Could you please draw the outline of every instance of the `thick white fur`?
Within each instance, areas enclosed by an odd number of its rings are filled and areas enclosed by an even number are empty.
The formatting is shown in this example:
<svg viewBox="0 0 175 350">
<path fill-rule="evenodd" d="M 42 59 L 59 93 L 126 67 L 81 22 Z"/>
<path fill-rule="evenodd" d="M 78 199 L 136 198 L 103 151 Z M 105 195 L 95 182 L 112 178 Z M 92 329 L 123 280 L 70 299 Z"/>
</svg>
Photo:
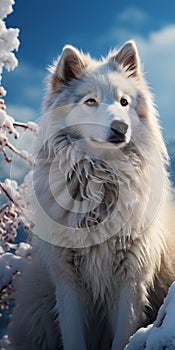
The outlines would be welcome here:
<svg viewBox="0 0 175 350">
<path fill-rule="evenodd" d="M 34 257 L 23 277 L 21 278 L 17 303 L 9 330 L 9 336 L 14 350 L 44 350 L 48 349 L 81 350 L 123 350 L 129 338 L 139 327 L 153 321 L 169 286 L 175 277 L 175 243 L 174 206 L 166 167 L 167 163 L 167 155 L 150 93 L 142 74 L 137 50 L 133 42 L 129 42 L 117 53 L 111 52 L 107 58 L 97 62 L 70 46 L 66 47 L 58 61 L 51 69 L 36 153 L 36 166 L 34 170 L 34 186 L 35 192 L 32 200 L 34 209 L 35 234 L 33 239 Z M 125 142 L 118 144 L 107 142 L 111 124 L 115 119 L 125 122 L 128 126 Z M 89 107 L 85 102 L 89 98 L 96 98 L 97 106 Z M 130 103 L 125 107 L 121 106 L 120 100 L 123 95 Z"/>
</svg>

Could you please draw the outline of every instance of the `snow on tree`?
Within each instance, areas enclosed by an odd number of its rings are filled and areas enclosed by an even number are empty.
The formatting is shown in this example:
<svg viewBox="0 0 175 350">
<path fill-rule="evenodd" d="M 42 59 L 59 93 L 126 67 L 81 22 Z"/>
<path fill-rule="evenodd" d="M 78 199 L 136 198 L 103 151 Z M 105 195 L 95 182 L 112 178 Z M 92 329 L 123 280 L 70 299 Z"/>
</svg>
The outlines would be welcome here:
<svg viewBox="0 0 175 350">
<path fill-rule="evenodd" d="M 26 220 L 25 211 L 27 208 L 27 201 L 25 197 L 26 187 L 26 183 L 19 186 L 15 180 L 11 179 L 5 179 L 5 181 L 0 183 L 0 201 L 1 205 L 0 210 L 0 308 L 1 310 L 9 307 L 10 300 L 14 298 L 14 291 L 13 282 L 15 277 L 23 268 L 26 263 L 26 257 L 30 255 L 31 249 L 30 244 L 22 242 L 18 244 L 15 243 L 19 226 L 23 225 L 25 228 L 29 229 L 30 223 Z M 36 124 L 31 122 L 25 123 L 18 122 L 6 112 L 6 106 L 4 100 L 6 93 L 6 91 L 2 85 L 0 85 L 0 148 L 1 158 L 6 163 L 12 162 L 12 156 L 15 155 L 25 161 L 30 165 L 32 165 L 32 159 L 26 150 L 20 151 L 16 148 L 10 140 L 10 135 L 12 135 L 14 139 L 19 139 L 19 134 L 18 129 L 21 128 L 31 131 L 35 133 L 37 129 Z M 0 0 L 0 84 L 1 84 L 3 69 L 5 68 L 9 71 L 14 69 L 18 66 L 18 61 L 13 51 L 18 49 L 19 45 L 19 41 L 18 37 L 19 33 L 19 29 L 7 28 L 4 20 L 13 10 L 14 0 Z"/>
</svg>

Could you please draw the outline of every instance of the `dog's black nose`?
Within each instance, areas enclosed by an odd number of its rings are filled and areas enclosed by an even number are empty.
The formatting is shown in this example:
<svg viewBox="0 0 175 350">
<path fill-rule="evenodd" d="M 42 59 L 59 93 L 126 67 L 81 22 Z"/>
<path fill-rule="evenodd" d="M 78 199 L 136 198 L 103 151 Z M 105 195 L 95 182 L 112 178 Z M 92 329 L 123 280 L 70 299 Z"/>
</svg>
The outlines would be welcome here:
<svg viewBox="0 0 175 350">
<path fill-rule="evenodd" d="M 111 129 L 113 132 L 113 134 L 114 132 L 117 136 L 119 132 L 121 134 L 124 135 L 125 135 L 128 129 L 128 125 L 121 121 L 115 120 L 114 120 L 111 125 Z"/>
</svg>

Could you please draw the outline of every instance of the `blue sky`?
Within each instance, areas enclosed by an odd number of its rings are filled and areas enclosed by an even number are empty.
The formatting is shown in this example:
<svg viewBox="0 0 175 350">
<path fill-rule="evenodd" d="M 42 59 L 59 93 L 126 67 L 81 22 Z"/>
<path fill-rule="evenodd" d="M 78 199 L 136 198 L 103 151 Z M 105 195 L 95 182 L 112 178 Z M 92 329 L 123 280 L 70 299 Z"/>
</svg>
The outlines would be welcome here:
<svg viewBox="0 0 175 350">
<path fill-rule="evenodd" d="M 158 0 L 148 1 L 140 0 L 136 1 L 122 0 L 94 1 L 66 0 L 32 0 L 28 1 L 16 0 L 13 13 L 7 17 L 6 23 L 10 27 L 18 27 L 20 31 L 20 38 L 21 44 L 17 57 L 19 61 L 19 66 L 13 73 L 5 73 L 3 77 L 3 84 L 8 92 L 7 99 L 8 111 L 17 119 L 22 120 L 35 119 L 39 118 L 43 87 L 43 81 L 46 74 L 46 68 L 58 55 L 65 44 L 72 44 L 97 57 L 107 54 L 108 50 L 114 47 L 120 47 L 126 40 L 135 39 L 146 71 L 146 78 L 151 85 L 160 114 L 161 123 L 164 129 L 164 135 L 167 140 L 175 139 L 175 110 L 174 106 L 175 94 L 175 0 L 162 1 Z"/>
</svg>

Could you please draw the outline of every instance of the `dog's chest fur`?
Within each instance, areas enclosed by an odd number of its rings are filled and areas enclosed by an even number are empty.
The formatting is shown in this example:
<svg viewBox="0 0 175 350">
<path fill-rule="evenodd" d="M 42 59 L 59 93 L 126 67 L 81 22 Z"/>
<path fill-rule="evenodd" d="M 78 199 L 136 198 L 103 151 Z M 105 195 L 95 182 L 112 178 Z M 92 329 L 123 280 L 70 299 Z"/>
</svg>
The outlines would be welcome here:
<svg viewBox="0 0 175 350">
<path fill-rule="evenodd" d="M 87 157 L 83 158 L 81 154 L 76 153 L 73 166 L 68 154 L 74 154 L 69 152 L 69 144 L 62 152 L 60 156 L 59 161 L 53 169 L 53 184 L 55 180 L 56 187 L 55 198 L 59 198 L 64 188 L 57 175 L 57 169 L 60 168 L 64 178 L 70 195 L 69 200 L 73 199 L 73 203 L 76 201 L 81 209 L 85 200 L 87 212 L 77 212 L 77 215 L 73 215 L 71 211 L 67 211 L 64 224 L 68 233 L 73 229 L 68 225 L 73 223 L 75 232 L 78 230 L 80 239 L 82 230 L 86 229 L 86 244 L 78 246 L 79 241 L 77 240 L 75 248 L 60 248 L 55 246 L 52 256 L 48 258 L 49 264 L 53 266 L 67 278 L 73 279 L 83 292 L 82 295 L 86 295 L 87 299 L 92 298 L 94 304 L 100 301 L 106 304 L 109 309 L 115 304 L 119 297 L 123 286 L 121 281 L 128 281 L 136 290 L 140 289 L 141 295 L 141 284 L 138 285 L 135 281 L 144 281 L 145 289 L 152 281 L 152 271 L 159 262 L 160 256 L 158 259 L 159 252 L 154 253 L 154 245 L 150 246 L 148 243 L 151 239 L 152 229 L 148 232 L 142 233 L 147 217 L 142 215 L 148 200 L 149 193 L 149 178 L 147 168 L 143 160 L 132 146 L 124 152 L 116 152 L 115 161 L 112 168 L 110 162 L 101 162 Z M 52 214 L 58 215 L 53 203 L 52 210 Z M 47 189 L 43 193 L 43 184 L 41 190 L 42 195 L 47 196 Z M 91 204 L 95 204 L 95 209 L 91 210 Z M 147 194 L 144 190 L 144 187 L 148 189 Z M 43 201 L 48 203 L 48 197 Z M 150 270 L 146 269 L 150 264 Z M 38 183 L 38 192 L 40 187 Z M 152 255 L 152 261 L 149 260 Z M 142 270 L 142 276 L 139 275 Z M 45 163 L 46 168 L 48 163 Z M 48 249 L 46 255 L 48 255 Z"/>
<path fill-rule="evenodd" d="M 83 304 L 87 302 L 88 308 L 102 305 L 105 306 L 106 310 L 110 310 L 115 305 L 119 298 L 123 287 L 123 283 L 128 282 L 137 293 L 142 292 L 141 288 L 140 281 L 144 281 L 145 286 L 150 283 L 151 269 L 148 273 L 146 266 L 150 265 L 150 251 L 144 251 L 144 246 L 146 243 L 143 236 L 140 240 L 139 236 L 133 243 L 132 238 L 123 239 L 116 235 L 101 244 L 87 248 L 77 249 L 68 249 L 55 247 L 52 256 L 55 265 L 57 260 L 57 271 L 74 282 L 79 287 L 80 295 L 84 299 Z M 142 278 L 138 277 L 142 269 Z M 145 306 L 147 302 L 145 298 Z"/>
</svg>

